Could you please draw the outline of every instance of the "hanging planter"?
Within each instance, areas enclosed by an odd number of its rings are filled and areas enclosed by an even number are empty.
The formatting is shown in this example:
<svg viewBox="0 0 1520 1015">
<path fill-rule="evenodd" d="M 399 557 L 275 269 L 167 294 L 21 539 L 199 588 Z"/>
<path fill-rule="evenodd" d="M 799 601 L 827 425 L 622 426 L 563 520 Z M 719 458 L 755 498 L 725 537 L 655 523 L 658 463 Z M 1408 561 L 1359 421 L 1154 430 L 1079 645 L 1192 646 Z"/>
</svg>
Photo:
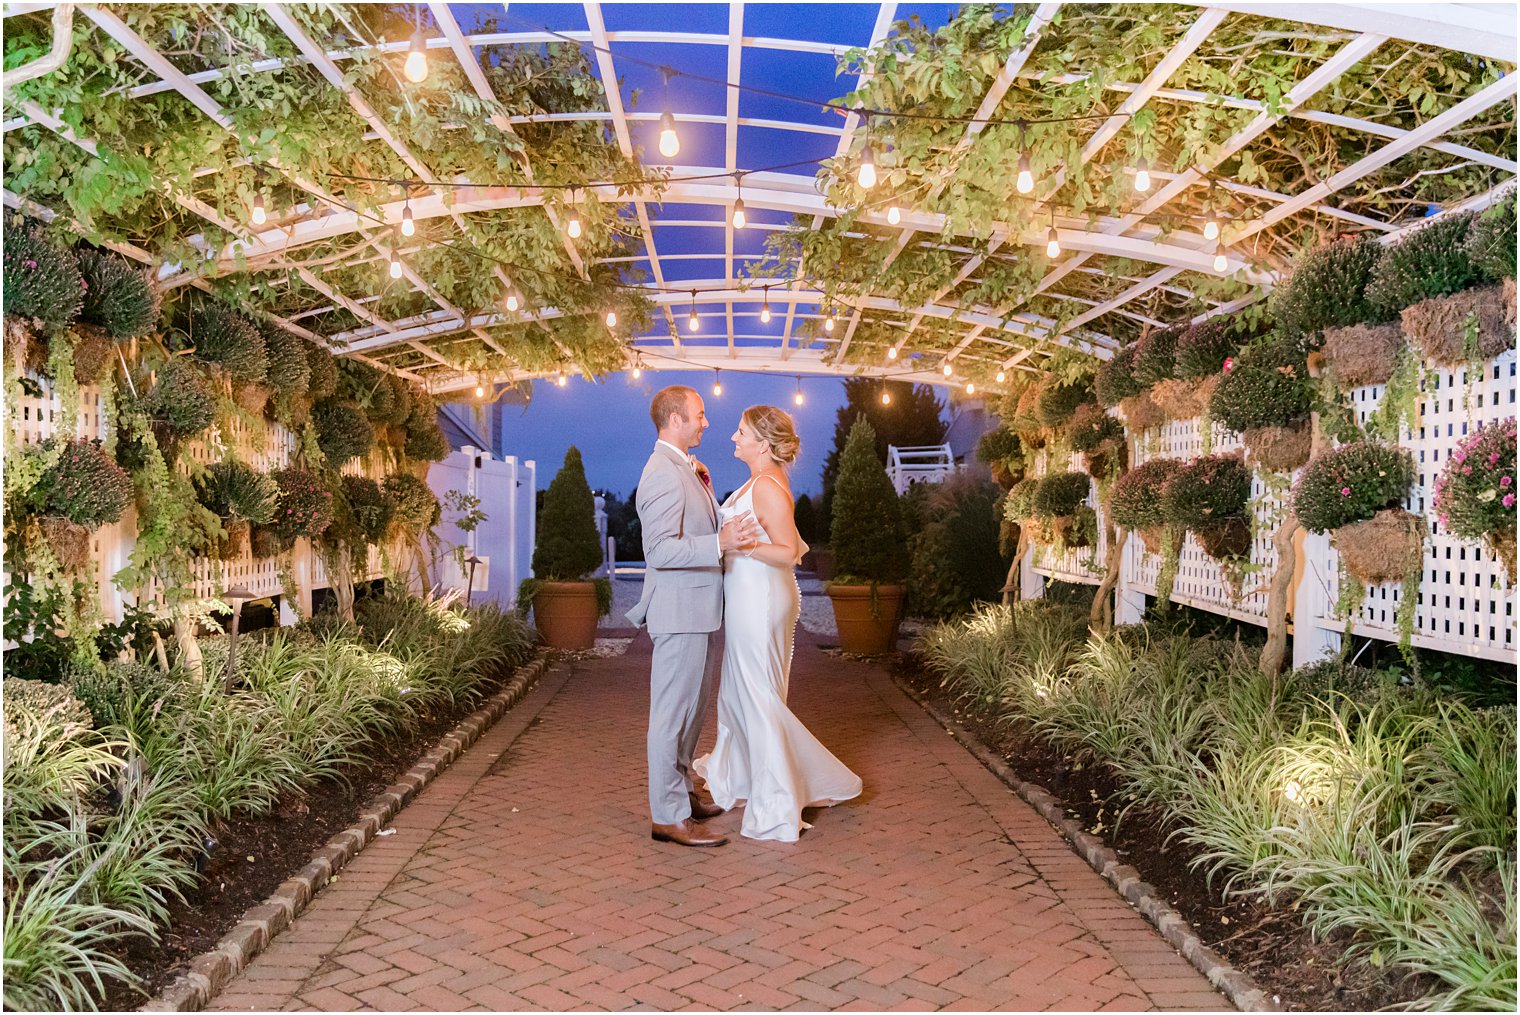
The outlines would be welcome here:
<svg viewBox="0 0 1520 1015">
<path fill-rule="evenodd" d="M 1305 419 L 1286 426 L 1267 426 L 1248 429 L 1242 433 L 1242 441 L 1248 452 L 1248 459 L 1252 467 L 1275 472 L 1291 472 L 1303 466 L 1309 459 L 1312 447 L 1312 428 L 1309 420 Z"/>
<path fill-rule="evenodd" d="M 1095 515 L 1091 526 L 1083 525 L 1078 517 L 1083 507 L 1092 512 L 1084 503 L 1089 493 L 1090 480 L 1087 474 L 1075 472 L 1051 474 L 1040 480 L 1033 497 L 1033 511 L 1041 523 L 1040 542 L 1065 547 L 1090 545 L 1092 537 L 1084 535 L 1090 527 L 1095 534 Z"/>
<path fill-rule="evenodd" d="M 1401 316 L 1404 331 L 1427 359 L 1443 367 L 1457 368 L 1472 362 L 1490 359 L 1514 346 L 1513 299 L 1507 305 L 1503 285 L 1490 285 L 1453 294 L 1426 299 L 1403 309 Z"/>
<path fill-rule="evenodd" d="M 38 518 L 41 539 L 64 572 L 75 572 L 88 561 L 90 553 L 91 529 L 60 514 L 45 514 Z"/>
<path fill-rule="evenodd" d="M 1137 533 L 1148 552 L 1154 554 L 1161 552 L 1166 518 L 1163 501 L 1164 487 L 1183 465 L 1179 460 L 1171 458 L 1155 458 L 1142 463 L 1118 478 L 1111 492 L 1108 505 L 1109 516 L 1116 525 Z"/>
<path fill-rule="evenodd" d="M 1463 439 L 1450 456 L 1434 487 L 1432 505 L 1437 518 L 1448 533 L 1463 539 L 1483 541 L 1504 566 L 1512 587 L 1516 580 L 1516 528 L 1517 518 L 1516 421 L 1513 417 L 1500 423 L 1488 425 Z"/>
<path fill-rule="evenodd" d="M 1138 394 L 1124 398 L 1118 405 L 1129 430 L 1139 433 L 1161 425 L 1168 421 L 1166 414 L 1153 400 L 1149 391 L 1144 391 Z"/>
<path fill-rule="evenodd" d="M 1194 530 L 1194 535 L 1203 551 L 1216 560 L 1235 560 L 1248 557 L 1251 549 L 1252 536 L 1251 527 L 1243 516 L 1233 516 L 1217 524 L 1204 526 Z"/>
<path fill-rule="evenodd" d="M 1373 518 L 1335 528 L 1331 534 L 1333 543 L 1350 575 L 1363 585 L 1402 580 L 1419 567 L 1422 559 L 1425 527 L 1422 519 L 1401 508 L 1386 508 L 1375 513 Z"/>
<path fill-rule="evenodd" d="M 1311 532 L 1330 532 L 1348 572 L 1365 584 L 1401 580 L 1419 566 L 1424 529 L 1422 520 L 1401 508 L 1413 482 L 1414 468 L 1411 456 L 1403 449 L 1368 440 L 1351 443 L 1318 455 L 1305 469 L 1294 492 L 1294 509 L 1301 523 Z"/>
<path fill-rule="evenodd" d="M 1166 482 L 1162 496 L 1162 507 L 1166 521 L 1178 528 L 1193 531 L 1204 551 L 1221 560 L 1241 558 L 1250 554 L 1251 533 L 1246 514 L 1251 485 L 1251 473 L 1238 455 L 1211 455 L 1195 459 L 1183 466 Z"/>
<path fill-rule="evenodd" d="M 1073 415 L 1066 431 L 1066 439 L 1072 450 L 1083 455 L 1088 474 L 1104 482 L 1114 476 L 1125 467 L 1127 450 L 1124 427 L 1121 421 L 1105 412 L 1095 404 L 1089 403 L 1079 407 Z"/>
<path fill-rule="evenodd" d="M 1202 379 L 1166 379 L 1152 386 L 1149 393 L 1150 400 L 1167 420 L 1188 420 L 1204 415 L 1214 391 L 1219 382 L 1218 375 Z"/>
<path fill-rule="evenodd" d="M 1338 387 L 1343 390 L 1386 383 L 1393 374 L 1401 351 L 1405 343 L 1403 331 L 1397 323 L 1358 324 L 1340 328 L 1327 328 L 1324 333 L 1324 344 L 1320 352 L 1322 365 L 1332 372 Z"/>
</svg>

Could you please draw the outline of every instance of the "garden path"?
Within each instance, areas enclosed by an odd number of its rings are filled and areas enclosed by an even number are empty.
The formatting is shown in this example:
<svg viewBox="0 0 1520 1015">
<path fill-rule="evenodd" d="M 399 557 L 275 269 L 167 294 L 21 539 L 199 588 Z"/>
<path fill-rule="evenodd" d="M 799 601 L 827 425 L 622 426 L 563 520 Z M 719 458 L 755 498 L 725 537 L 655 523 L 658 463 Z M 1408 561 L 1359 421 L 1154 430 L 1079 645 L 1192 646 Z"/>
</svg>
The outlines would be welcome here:
<svg viewBox="0 0 1520 1015">
<path fill-rule="evenodd" d="M 710 823 L 736 837 L 728 846 L 706 851 L 652 842 L 647 835 L 643 751 L 650 642 L 641 636 L 620 656 L 563 662 L 394 820 L 395 834 L 376 838 L 214 1003 L 216 1010 L 473 1010 L 578 1009 L 1020 1010 L 1227 1009 L 1231 1006 L 1041 820 L 897 687 L 881 666 L 831 655 L 800 630 L 791 701 L 800 716 L 866 783 L 863 798 L 811 815 L 815 827 L 795 845 L 738 839 L 735 812 Z"/>
</svg>

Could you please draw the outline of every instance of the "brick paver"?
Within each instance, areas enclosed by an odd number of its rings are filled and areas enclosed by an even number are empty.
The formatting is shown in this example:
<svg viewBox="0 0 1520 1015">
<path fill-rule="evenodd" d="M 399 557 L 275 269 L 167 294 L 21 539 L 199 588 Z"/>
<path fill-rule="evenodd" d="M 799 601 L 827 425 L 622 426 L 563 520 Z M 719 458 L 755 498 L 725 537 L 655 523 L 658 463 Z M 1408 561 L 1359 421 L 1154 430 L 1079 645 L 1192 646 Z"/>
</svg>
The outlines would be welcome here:
<svg viewBox="0 0 1520 1015">
<path fill-rule="evenodd" d="M 524 1010 L 547 1009 L 1045 1010 L 1228 1009 L 1229 1003 L 1059 839 L 1057 834 L 871 664 L 830 657 L 800 630 L 791 701 L 796 712 L 866 784 L 862 798 L 810 816 L 815 826 L 793 845 L 738 839 L 739 813 L 714 820 L 735 841 L 716 851 L 686 849 L 649 840 L 643 763 L 649 642 L 640 637 L 624 657 L 563 663 L 394 820 L 395 834 L 377 838 L 214 1003 L 217 1010 Z"/>
</svg>

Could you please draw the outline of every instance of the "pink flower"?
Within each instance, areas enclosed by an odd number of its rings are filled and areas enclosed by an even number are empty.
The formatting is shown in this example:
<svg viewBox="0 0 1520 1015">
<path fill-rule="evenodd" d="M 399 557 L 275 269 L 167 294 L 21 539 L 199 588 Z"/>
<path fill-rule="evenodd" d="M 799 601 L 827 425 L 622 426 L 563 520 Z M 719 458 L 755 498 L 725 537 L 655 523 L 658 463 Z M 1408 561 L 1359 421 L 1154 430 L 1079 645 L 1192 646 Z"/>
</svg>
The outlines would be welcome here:
<svg viewBox="0 0 1520 1015">
<path fill-rule="evenodd" d="M 1232 370 L 1234 363 L 1234 357 L 1226 357 L 1223 363 L 1222 369 L 1224 373 L 1228 373 Z"/>
<path fill-rule="evenodd" d="M 1501 488 L 1507 488 L 1511 486 L 1513 482 L 1512 477 L 1508 476 L 1502 476 L 1500 483 Z"/>
<path fill-rule="evenodd" d="M 1497 465 L 1500 457 L 1498 452 L 1492 452 L 1488 458 L 1488 463 L 1491 467 Z"/>
<path fill-rule="evenodd" d="M 1503 506 L 1507 508 L 1515 506 L 1516 498 L 1515 494 L 1511 493 L 1505 495 L 1502 499 Z"/>
<path fill-rule="evenodd" d="M 1342 496 L 1349 496 L 1352 490 L 1348 487 L 1342 487 L 1341 492 Z"/>
<path fill-rule="evenodd" d="M 24 263 L 27 268 L 35 268 L 38 266 L 37 262 L 33 259 L 27 259 Z"/>
</svg>

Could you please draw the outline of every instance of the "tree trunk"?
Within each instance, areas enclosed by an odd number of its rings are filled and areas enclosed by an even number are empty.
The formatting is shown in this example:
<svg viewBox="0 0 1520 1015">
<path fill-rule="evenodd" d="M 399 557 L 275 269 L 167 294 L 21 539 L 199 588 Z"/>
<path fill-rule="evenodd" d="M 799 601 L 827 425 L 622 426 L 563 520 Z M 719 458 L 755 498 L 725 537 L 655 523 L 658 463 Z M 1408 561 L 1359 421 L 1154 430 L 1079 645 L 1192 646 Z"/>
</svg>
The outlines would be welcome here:
<svg viewBox="0 0 1520 1015">
<path fill-rule="evenodd" d="M 1022 598 L 1021 579 L 1020 571 L 1022 562 L 1029 548 L 1029 542 L 1025 525 L 1020 525 L 1020 532 L 1016 552 L 1012 560 L 1002 596 L 1002 605 L 1010 605 L 1017 602 Z"/>
<path fill-rule="evenodd" d="M 347 622 L 355 622 L 354 603 L 355 597 L 353 581 L 352 558 L 349 546 L 345 543 L 340 543 L 324 554 L 324 563 L 339 616 Z"/>
<path fill-rule="evenodd" d="M 203 675 L 202 655 L 195 630 L 195 620 L 177 613 L 173 621 L 173 628 L 180 661 L 192 676 L 198 679 Z"/>
<path fill-rule="evenodd" d="M 1273 544 L 1279 563 L 1269 585 L 1266 620 L 1267 638 L 1259 660 L 1259 672 L 1274 680 L 1281 671 L 1286 660 L 1287 636 L 1287 611 L 1296 567 L 1295 538 L 1300 527 L 1295 511 L 1291 507 L 1273 537 Z"/>
<path fill-rule="evenodd" d="M 1122 567 L 1123 553 L 1130 534 L 1128 528 L 1117 528 L 1117 537 L 1111 538 L 1107 571 L 1095 594 L 1089 618 L 1090 630 L 1095 634 L 1107 633 L 1113 626 L 1113 610 L 1112 592 L 1118 581 Z"/>
</svg>

